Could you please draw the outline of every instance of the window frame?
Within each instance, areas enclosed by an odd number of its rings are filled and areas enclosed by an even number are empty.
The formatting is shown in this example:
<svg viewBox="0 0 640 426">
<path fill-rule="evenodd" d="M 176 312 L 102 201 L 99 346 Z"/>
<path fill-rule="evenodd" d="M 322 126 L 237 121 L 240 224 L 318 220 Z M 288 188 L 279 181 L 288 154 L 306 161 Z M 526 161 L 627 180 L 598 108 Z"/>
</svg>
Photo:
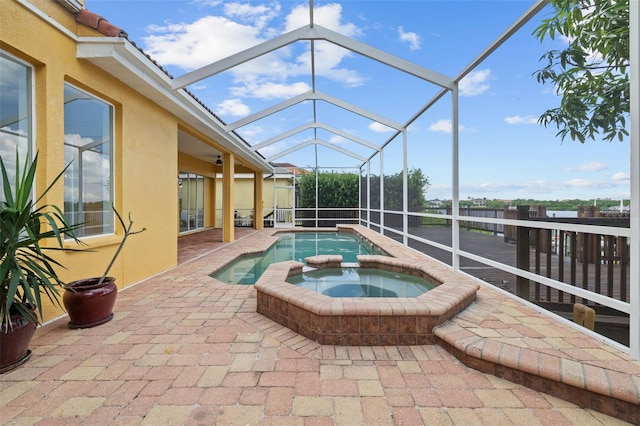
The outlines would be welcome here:
<svg viewBox="0 0 640 426">
<path fill-rule="evenodd" d="M 92 92 L 68 81 L 63 81 L 63 91 L 66 86 L 80 92 L 105 105 L 109 108 L 110 156 L 109 166 L 110 182 L 109 195 L 110 199 L 109 201 L 112 206 L 115 206 L 116 194 L 116 150 L 117 146 L 116 139 L 116 121 L 117 113 L 115 104 Z M 85 228 L 81 227 L 76 233 L 77 238 L 81 240 L 99 239 L 107 237 L 112 237 L 117 234 L 116 219 L 115 214 L 111 210 L 110 217 L 110 223 L 103 221 L 102 225 L 111 231 L 87 235 L 83 232 Z M 64 204 L 64 214 L 69 219 L 69 214 L 76 213 L 82 213 L 83 211 L 75 212 L 67 211 L 66 188 L 67 186 L 65 181 Z M 65 105 L 63 105 L 63 150 L 66 146 L 64 140 L 66 136 L 66 127 L 64 124 Z M 79 157 L 74 155 L 74 160 Z M 67 165 L 65 158 L 65 166 Z"/>
<path fill-rule="evenodd" d="M 27 77 L 28 81 L 24 88 L 29 92 L 25 97 L 28 104 L 28 125 L 26 126 L 28 130 L 26 146 L 27 155 L 27 159 L 22 157 L 18 160 L 23 164 L 25 160 L 33 161 L 36 144 L 36 121 L 37 123 L 36 110 L 35 93 L 36 89 L 35 84 L 35 67 L 30 63 L 0 48 L 0 58 L 14 62 L 19 65 L 24 66 L 28 72 Z M 15 176 L 16 169 L 11 171 L 7 170 L 9 177 Z M 32 197 L 34 196 L 37 189 L 37 179 L 34 185 Z M 15 149 L 13 152 L 13 158 L 15 158 Z M 19 163 L 14 166 L 19 169 Z M 5 161 L 5 166 L 7 165 Z"/>
</svg>

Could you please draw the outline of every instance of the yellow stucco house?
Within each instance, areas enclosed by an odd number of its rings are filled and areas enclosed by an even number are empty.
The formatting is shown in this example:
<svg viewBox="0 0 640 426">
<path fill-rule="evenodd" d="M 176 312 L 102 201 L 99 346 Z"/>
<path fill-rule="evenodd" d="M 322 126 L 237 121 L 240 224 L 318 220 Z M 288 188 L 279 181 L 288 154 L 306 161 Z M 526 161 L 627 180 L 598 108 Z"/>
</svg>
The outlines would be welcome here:
<svg viewBox="0 0 640 426">
<path fill-rule="evenodd" d="M 43 202 L 60 206 L 72 222 L 86 223 L 78 235 L 91 251 L 62 253 L 57 257 L 67 269 L 61 272 L 61 278 L 68 281 L 102 274 L 123 234 L 110 208 L 112 204 L 123 214 L 131 214 L 136 226 L 145 227 L 147 231 L 131 239 L 111 271 L 121 289 L 176 265 L 178 238 L 181 232 L 192 232 L 216 226 L 222 228 L 224 241 L 233 241 L 238 208 L 262 218 L 264 209 L 273 209 L 273 189 L 263 195 L 263 182 L 273 186 L 276 180 L 263 178 L 273 173 L 273 167 L 236 135 L 224 132 L 223 123 L 204 105 L 185 89 L 171 90 L 171 76 L 128 39 L 123 31 L 85 8 L 82 0 L 2 0 L 0 4 L 0 153 L 11 170 L 16 148 L 22 156 L 39 153 L 37 187 L 40 191 L 70 162 L 63 184 L 58 184 Z M 62 312 L 51 308 L 45 313 L 45 320 Z M 260 229 L 264 222 L 256 219 L 250 225 Z M 235 181 L 245 182 L 235 189 Z"/>
</svg>

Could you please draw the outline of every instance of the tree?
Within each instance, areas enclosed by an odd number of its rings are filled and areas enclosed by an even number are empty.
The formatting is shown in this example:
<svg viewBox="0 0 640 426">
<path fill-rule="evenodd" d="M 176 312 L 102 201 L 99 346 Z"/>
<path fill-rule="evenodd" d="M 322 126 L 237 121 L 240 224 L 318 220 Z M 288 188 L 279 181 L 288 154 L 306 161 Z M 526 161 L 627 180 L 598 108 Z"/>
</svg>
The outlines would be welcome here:
<svg viewBox="0 0 640 426">
<path fill-rule="evenodd" d="M 429 178 L 423 174 L 422 170 L 418 168 L 407 169 L 408 187 L 408 211 L 415 212 L 423 211 L 426 206 L 426 199 L 424 194 L 428 189 L 430 185 Z M 402 201 L 403 188 L 402 184 L 403 180 L 402 172 L 384 176 L 384 191 L 385 195 L 384 202 L 384 210 L 391 210 L 402 211 L 403 207 Z M 372 175 L 370 180 L 371 208 L 379 208 L 380 201 L 379 194 L 379 177 Z"/>
<path fill-rule="evenodd" d="M 564 140 L 567 136 L 582 143 L 599 135 L 605 140 L 622 139 L 629 132 L 624 128 L 630 112 L 629 61 L 629 0 L 550 0 L 555 10 L 551 17 L 545 20 L 533 33 L 541 42 L 546 38 L 554 39 L 560 35 L 569 41 L 568 47 L 562 50 L 551 50 L 539 59 L 547 64 L 535 73 L 538 83 L 554 83 L 558 93 L 562 96 L 560 106 L 544 112 L 537 121 L 545 126 L 554 123 L 560 131 L 556 134 Z"/>
<path fill-rule="evenodd" d="M 314 171 L 314 173 L 306 174 L 301 176 L 298 185 L 300 189 L 299 207 L 306 208 L 315 208 L 316 187 L 316 172 L 318 181 L 318 207 L 354 208 L 358 206 L 358 185 L 359 175 L 352 173 L 320 172 Z"/>
</svg>

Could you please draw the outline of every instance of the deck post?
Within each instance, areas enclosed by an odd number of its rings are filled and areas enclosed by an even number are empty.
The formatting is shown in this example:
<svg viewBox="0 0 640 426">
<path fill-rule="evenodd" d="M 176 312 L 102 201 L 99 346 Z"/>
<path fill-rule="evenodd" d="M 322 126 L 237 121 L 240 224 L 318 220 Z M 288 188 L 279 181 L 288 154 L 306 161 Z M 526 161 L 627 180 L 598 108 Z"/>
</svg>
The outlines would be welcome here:
<svg viewBox="0 0 640 426">
<path fill-rule="evenodd" d="M 529 246 L 530 242 L 529 235 L 530 227 L 517 226 L 516 231 L 516 264 L 517 268 L 528 272 L 530 269 L 530 250 Z M 521 276 L 517 276 L 516 287 L 516 295 L 526 300 L 530 300 L 530 293 L 529 288 L 530 284 L 530 280 Z M 529 205 L 524 206 L 517 206 L 517 220 L 527 220 L 529 217 Z"/>
</svg>

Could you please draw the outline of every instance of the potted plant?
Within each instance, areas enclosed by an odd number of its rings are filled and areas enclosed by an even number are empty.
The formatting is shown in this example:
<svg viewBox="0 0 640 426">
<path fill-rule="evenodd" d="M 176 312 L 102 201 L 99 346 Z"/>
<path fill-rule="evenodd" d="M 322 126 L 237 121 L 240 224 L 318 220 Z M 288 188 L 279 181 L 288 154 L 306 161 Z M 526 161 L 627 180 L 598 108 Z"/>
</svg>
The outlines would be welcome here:
<svg viewBox="0 0 640 426">
<path fill-rule="evenodd" d="M 19 156 L 16 152 L 16 173 L 13 187 L 11 186 L 5 164 L 0 157 L 3 198 L 0 204 L 0 373 L 11 370 L 21 365 L 29 359 L 31 353 L 28 347 L 37 325 L 42 317 L 42 302 L 43 296 L 59 305 L 60 291 L 64 285 L 53 268 L 61 265 L 46 253 L 52 250 L 75 250 L 64 247 L 64 238 L 71 238 L 78 241 L 73 231 L 78 226 L 68 224 L 61 210 L 55 205 L 38 205 L 39 201 L 46 195 L 64 173 L 66 168 L 58 175 L 37 199 L 33 200 L 35 176 L 38 158 L 37 153 L 30 164 L 28 158 L 21 170 Z M 42 244 L 45 239 L 53 243 Z"/>
<path fill-rule="evenodd" d="M 113 308 L 115 303 L 117 292 L 116 279 L 107 275 L 110 270 L 129 236 L 143 232 L 146 228 L 136 231 L 132 231 L 133 222 L 130 213 L 128 218 L 129 224 L 125 225 L 124 221 L 116 209 L 112 207 L 115 214 L 124 230 L 124 235 L 115 253 L 102 276 L 77 280 L 67 284 L 63 297 L 63 302 L 70 319 L 68 327 L 73 329 L 80 328 L 88 328 L 103 324 L 113 319 Z"/>
</svg>

